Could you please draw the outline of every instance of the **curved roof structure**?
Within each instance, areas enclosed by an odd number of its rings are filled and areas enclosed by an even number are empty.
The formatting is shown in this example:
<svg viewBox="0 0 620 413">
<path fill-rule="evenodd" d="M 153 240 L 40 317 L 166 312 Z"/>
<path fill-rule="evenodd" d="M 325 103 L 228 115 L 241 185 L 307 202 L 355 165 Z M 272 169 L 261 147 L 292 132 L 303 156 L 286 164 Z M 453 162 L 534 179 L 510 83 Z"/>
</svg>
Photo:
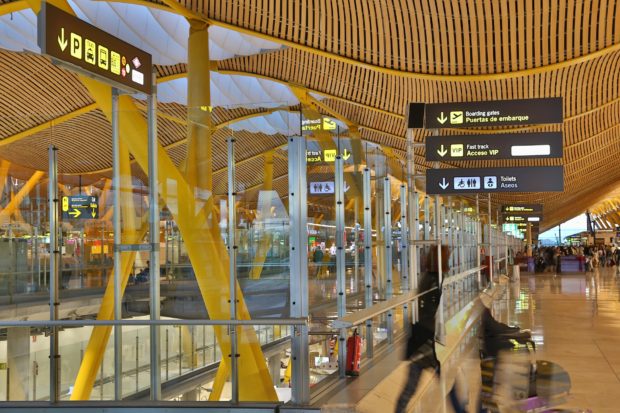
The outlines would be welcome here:
<svg viewBox="0 0 620 413">
<path fill-rule="evenodd" d="M 385 147 L 403 160 L 406 147 L 406 107 L 409 102 L 448 102 L 549 97 L 563 97 L 565 122 L 561 125 L 519 128 L 530 131 L 563 131 L 565 157 L 561 160 L 520 160 L 511 165 L 565 165 L 565 189 L 564 193 L 494 195 L 493 202 L 524 202 L 545 204 L 545 227 L 550 227 L 593 206 L 620 183 L 620 168 L 616 167 L 620 143 L 620 3 L 609 0 L 560 0 L 556 2 L 437 0 L 301 0 L 293 2 L 242 0 L 156 0 L 106 1 L 74 0 L 69 3 L 78 16 L 152 53 L 158 72 L 160 140 L 177 164 L 184 158 L 187 129 L 187 39 L 191 20 L 210 24 L 211 93 L 215 124 L 222 127 L 215 135 L 216 143 L 231 131 L 248 137 L 247 149 L 240 150 L 248 166 L 238 170 L 245 182 L 261 180 L 251 172 L 261 168 L 258 153 L 280 148 L 299 123 L 300 90 L 319 105 L 318 110 L 356 128 L 363 140 Z M 36 16 L 25 1 L 0 0 L 0 131 L 0 157 L 27 168 L 45 169 L 44 150 L 53 141 L 66 155 L 61 162 L 61 172 L 76 174 L 103 171 L 110 167 L 109 123 L 76 75 L 52 65 L 47 58 L 40 56 L 36 41 Z M 504 161 L 468 162 L 471 167 L 505 166 Z M 428 167 L 422 147 L 417 147 L 416 161 L 422 169 Z M 277 168 L 283 178 L 287 172 L 283 158 Z M 135 96 L 136 107 L 145 110 L 143 97 Z M 422 143 L 426 131 L 415 132 L 414 139 Z M 221 158 L 214 161 L 216 170 L 225 166 Z M 442 167 L 465 166 L 458 162 L 449 162 Z M 458 133 L 486 133 L 469 129 Z"/>
</svg>

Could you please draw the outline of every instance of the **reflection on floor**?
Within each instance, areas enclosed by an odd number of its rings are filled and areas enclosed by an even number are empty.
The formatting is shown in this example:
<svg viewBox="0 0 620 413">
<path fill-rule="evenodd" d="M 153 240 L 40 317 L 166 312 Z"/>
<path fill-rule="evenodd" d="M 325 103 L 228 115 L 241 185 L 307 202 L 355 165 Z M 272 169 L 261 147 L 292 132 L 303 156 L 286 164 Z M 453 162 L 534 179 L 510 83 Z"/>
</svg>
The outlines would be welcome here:
<svg viewBox="0 0 620 413">
<path fill-rule="evenodd" d="M 571 412 L 615 413 L 620 411 L 620 278 L 614 268 L 598 268 L 592 273 L 573 275 L 554 275 L 550 274 L 522 275 L 520 283 L 510 284 L 506 299 L 498 301 L 495 306 L 495 315 L 500 321 L 530 329 L 537 344 L 537 360 L 548 360 L 559 365 L 569 373 L 572 385 L 567 402 L 559 407 Z M 472 343 L 468 350 L 461 353 L 458 364 L 446 376 L 445 388 L 449 390 L 457 369 L 466 375 L 471 399 L 480 389 L 480 371 L 476 343 Z M 441 400 L 441 383 L 433 382 L 410 410 L 416 412 L 444 412 Z"/>
</svg>

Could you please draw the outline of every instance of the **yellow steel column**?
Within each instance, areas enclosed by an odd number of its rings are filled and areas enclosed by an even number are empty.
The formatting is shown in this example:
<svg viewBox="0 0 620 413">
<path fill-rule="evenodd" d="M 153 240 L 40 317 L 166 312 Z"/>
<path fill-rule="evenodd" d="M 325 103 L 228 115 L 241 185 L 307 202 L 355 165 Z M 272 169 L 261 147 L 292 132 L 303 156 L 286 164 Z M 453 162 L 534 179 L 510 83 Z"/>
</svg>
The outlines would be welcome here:
<svg viewBox="0 0 620 413">
<path fill-rule="evenodd" d="M 212 131 L 210 87 L 210 65 L 208 24 L 202 21 L 190 20 L 190 30 L 188 42 L 188 67 L 187 71 L 188 113 L 188 124 L 187 157 L 185 164 L 185 173 L 188 185 L 195 190 L 198 197 L 207 201 L 206 212 L 211 216 L 214 202 L 212 195 L 213 182 L 212 145 L 211 137 Z"/>
<path fill-rule="evenodd" d="M 261 275 L 267 253 L 268 253 L 272 243 L 272 236 L 264 231 L 259 246 L 258 246 L 254 260 L 249 277 L 251 279 L 259 279 Z M 274 151 L 272 150 L 265 153 L 264 158 L 264 174 L 263 191 L 271 191 L 273 187 L 273 159 Z M 263 206 L 263 211 L 260 211 L 261 217 L 265 223 L 265 221 L 272 205 L 268 203 Z"/>
<path fill-rule="evenodd" d="M 71 400 L 88 400 L 101 365 L 106 347 L 112 330 L 112 326 L 95 326 L 93 330 L 86 348 L 82 362 L 76 378 L 73 391 L 71 395 Z M 129 152 L 125 143 L 121 140 L 119 145 L 120 159 L 120 188 L 114 188 L 120 191 L 121 201 L 121 210 L 123 226 L 123 232 L 122 237 L 123 243 L 132 244 L 139 243 L 144 237 L 148 229 L 148 221 L 144 221 L 140 229 L 136 231 L 136 224 L 131 175 Z M 113 320 L 114 302 L 114 280 L 110 276 L 97 317 L 98 320 Z M 121 254 L 121 263 L 114 263 L 114 265 L 121 265 L 121 295 L 125 290 L 131 269 L 135 260 L 136 251 Z"/>
<path fill-rule="evenodd" d="M 189 185 L 162 147 L 158 144 L 158 179 L 162 188 L 161 197 L 171 212 L 185 240 L 188 253 L 194 268 L 201 293 L 210 317 L 214 319 L 230 319 L 230 309 L 227 301 L 229 296 L 228 284 L 229 278 L 227 261 L 228 255 L 217 226 L 209 227 L 206 214 L 198 211 L 204 211 L 196 195 L 196 188 Z M 252 327 L 245 327 L 241 329 L 239 344 L 240 365 L 240 400 L 267 401 L 276 401 L 277 397 L 256 333 Z M 131 97 L 123 95 L 119 98 L 120 122 L 120 134 L 138 164 L 144 171 L 148 171 L 147 128 L 145 120 L 135 105 Z M 102 111 L 109 117 L 111 111 L 111 91 L 109 87 L 85 76 L 79 76 L 80 81 L 84 84 Z M 230 340 L 221 328 L 216 328 L 215 333 L 224 358 L 230 352 Z M 239 319 L 250 318 L 241 290 L 237 284 L 237 297 L 239 301 Z M 52 0 L 54 4 L 69 12 L 74 13 L 65 0 Z M 39 11 L 40 0 L 28 0 L 34 10 Z"/>
<path fill-rule="evenodd" d="M 15 211 L 19 206 L 23 200 L 32 190 L 39 181 L 44 174 L 44 172 L 40 171 L 36 171 L 12 199 L 2 211 L 0 211 L 0 222 L 3 222 L 3 220 L 8 219 Z"/>
<path fill-rule="evenodd" d="M 8 178 L 8 173 L 10 166 L 10 162 L 5 160 L 1 160 L 3 161 L 0 161 L 0 199 L 1 197 L 3 192 Z"/>
</svg>

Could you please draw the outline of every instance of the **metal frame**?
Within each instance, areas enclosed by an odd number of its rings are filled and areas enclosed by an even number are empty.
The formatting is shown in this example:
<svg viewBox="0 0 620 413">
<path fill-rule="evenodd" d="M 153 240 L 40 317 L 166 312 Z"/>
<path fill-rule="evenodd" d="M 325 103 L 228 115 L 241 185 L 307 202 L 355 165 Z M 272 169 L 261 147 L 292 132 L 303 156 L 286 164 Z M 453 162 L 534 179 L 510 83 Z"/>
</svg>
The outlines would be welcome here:
<svg viewBox="0 0 620 413">
<path fill-rule="evenodd" d="M 50 293 L 50 320 L 55 321 L 58 319 L 59 296 L 58 291 L 60 260 L 59 237 L 58 178 L 57 169 L 58 171 L 57 148 L 50 144 L 48 153 L 49 155 L 49 181 L 48 185 L 49 209 L 50 245 L 50 259 L 49 263 L 50 267 L 49 273 L 50 277 L 49 289 Z M 50 335 L 50 400 L 53 404 L 60 399 L 60 361 L 58 336 L 59 332 L 56 328 L 52 328 Z M 31 325 L 31 321 L 26 322 L 22 321 L 19 326 Z"/>
<path fill-rule="evenodd" d="M 114 261 L 113 285 L 114 291 L 114 320 L 122 320 L 122 311 L 121 306 L 122 302 L 121 283 L 122 270 L 121 265 L 121 251 L 119 247 L 122 243 L 121 230 L 121 209 L 120 190 L 121 186 L 120 177 L 120 147 L 119 124 L 119 92 L 116 88 L 112 88 L 112 111 L 111 115 L 112 133 L 112 156 L 113 160 L 112 171 L 113 205 L 113 212 L 112 221 L 113 225 L 114 247 L 113 253 Z M 118 325 L 114 327 L 114 364 L 115 368 L 114 387 L 115 400 L 122 400 L 122 394 L 122 348 L 122 326 Z"/>
<path fill-rule="evenodd" d="M 372 271 L 373 267 L 372 260 L 372 234 L 371 193 L 371 174 L 370 169 L 367 164 L 363 171 L 363 193 L 364 215 L 364 274 L 365 296 L 365 308 L 370 308 L 373 304 L 373 299 L 372 282 L 373 284 Z M 372 325 L 372 318 L 366 321 L 366 354 L 368 358 L 372 358 L 374 345 Z"/>
<path fill-rule="evenodd" d="M 228 236 L 229 270 L 230 275 L 229 286 L 229 290 L 230 320 L 237 320 L 237 297 L 236 293 L 237 275 L 237 264 L 236 266 L 237 249 L 235 232 L 236 224 L 236 210 L 235 206 L 236 190 L 234 146 L 235 140 L 233 136 L 229 136 L 227 140 L 228 191 Z M 229 332 L 231 344 L 230 358 L 231 380 L 231 400 L 234 404 L 239 402 L 239 392 L 238 351 L 238 332 L 236 326 L 229 326 Z"/>
<path fill-rule="evenodd" d="M 307 319 L 309 313 L 308 298 L 308 277 L 307 252 L 308 248 L 307 225 L 306 142 L 300 132 L 300 136 L 290 137 L 288 144 L 289 157 L 288 161 L 289 181 L 289 211 L 291 231 L 290 244 L 290 313 L 292 317 L 303 318 Z M 308 327 L 307 322 L 303 324 L 295 324 L 295 331 L 292 338 L 291 353 L 292 372 L 291 376 L 292 396 L 292 402 L 296 404 L 308 404 L 310 400 L 309 365 L 309 352 Z"/>
<path fill-rule="evenodd" d="M 386 289 L 385 297 L 388 301 L 393 295 L 393 282 L 392 259 L 392 250 L 391 246 L 392 242 L 392 237 L 391 190 L 391 181 L 386 169 L 386 176 L 384 177 L 383 200 L 384 218 L 383 225 L 384 251 L 385 257 L 384 261 L 386 280 Z M 387 336 L 389 345 L 393 342 L 394 330 L 394 314 L 391 309 L 387 314 Z"/>
<path fill-rule="evenodd" d="M 345 259 L 345 253 L 344 249 L 345 243 L 345 236 L 344 191 L 344 160 L 338 151 L 335 162 L 335 199 L 336 221 L 336 269 L 337 311 L 338 317 L 343 317 L 346 313 L 346 282 Z M 345 329 L 341 329 L 339 333 L 338 360 L 339 374 L 341 378 L 345 376 L 346 344 L 347 333 Z"/>
<path fill-rule="evenodd" d="M 148 145 L 149 224 L 150 264 L 150 320 L 160 320 L 160 225 L 158 179 L 158 157 L 157 152 L 158 148 L 157 121 L 157 97 L 156 72 L 153 70 L 152 81 L 153 79 L 152 94 L 147 97 Z M 160 330 L 158 326 L 154 325 L 150 329 L 150 361 L 151 365 L 150 390 L 150 400 L 161 400 Z M 121 266 L 115 264 L 115 268 Z"/>
</svg>

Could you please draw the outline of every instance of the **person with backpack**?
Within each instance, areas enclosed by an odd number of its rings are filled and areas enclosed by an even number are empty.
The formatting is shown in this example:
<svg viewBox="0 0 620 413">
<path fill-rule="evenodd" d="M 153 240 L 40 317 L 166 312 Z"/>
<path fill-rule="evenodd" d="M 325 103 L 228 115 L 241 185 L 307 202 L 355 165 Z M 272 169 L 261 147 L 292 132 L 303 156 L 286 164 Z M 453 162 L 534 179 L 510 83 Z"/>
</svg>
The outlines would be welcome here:
<svg viewBox="0 0 620 413">
<path fill-rule="evenodd" d="M 411 325 L 406 347 L 405 359 L 409 361 L 409 371 L 406 382 L 397 401 L 395 413 L 406 413 L 408 404 L 416 392 L 423 370 L 432 370 L 438 378 L 441 372 L 441 366 L 436 354 L 435 345 L 437 311 L 441 304 L 442 286 L 439 281 L 438 261 L 438 248 L 432 247 L 426 259 L 427 271 L 421 275 L 418 285 L 418 292 L 433 290 L 425 294 L 418 299 L 418 321 Z M 464 405 L 458 400 L 456 385 L 448 395 L 455 413 L 465 413 Z M 449 259 L 451 251 L 449 247 L 441 245 L 441 265 L 442 273 L 449 271 Z M 423 268 L 426 263 L 422 262 Z"/>
</svg>

